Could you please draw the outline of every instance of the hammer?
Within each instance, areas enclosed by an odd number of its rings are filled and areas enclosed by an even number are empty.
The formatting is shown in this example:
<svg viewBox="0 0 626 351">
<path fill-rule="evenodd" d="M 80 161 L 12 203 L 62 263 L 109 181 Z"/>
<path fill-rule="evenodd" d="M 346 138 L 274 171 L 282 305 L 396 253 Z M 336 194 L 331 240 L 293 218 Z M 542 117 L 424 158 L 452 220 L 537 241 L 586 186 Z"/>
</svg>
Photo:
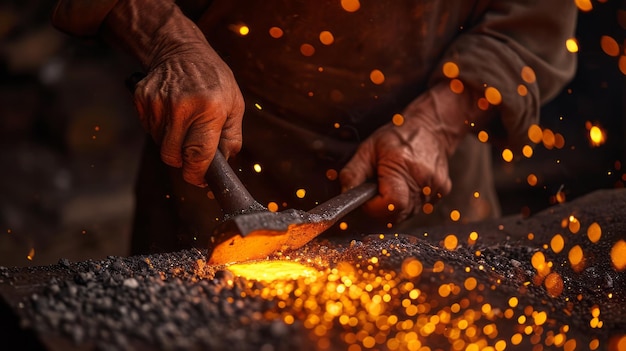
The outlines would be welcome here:
<svg viewBox="0 0 626 351">
<path fill-rule="evenodd" d="M 242 261 L 262 259 L 275 252 L 300 248 L 329 228 L 345 215 L 358 207 L 377 193 L 377 184 L 366 182 L 339 195 L 315 207 L 307 212 L 301 210 L 289 209 L 279 212 L 272 212 L 255 200 L 243 185 L 220 151 L 218 149 L 207 171 L 205 178 L 224 214 L 222 219 L 209 239 L 208 264 L 221 265 Z"/>
</svg>

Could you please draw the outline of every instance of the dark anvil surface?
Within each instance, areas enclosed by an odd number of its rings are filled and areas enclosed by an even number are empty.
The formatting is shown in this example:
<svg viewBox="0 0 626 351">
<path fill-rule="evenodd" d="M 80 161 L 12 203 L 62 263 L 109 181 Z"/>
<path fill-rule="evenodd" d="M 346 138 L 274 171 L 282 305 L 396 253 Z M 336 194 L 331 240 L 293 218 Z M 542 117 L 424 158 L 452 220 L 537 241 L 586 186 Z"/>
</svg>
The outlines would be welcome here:
<svg viewBox="0 0 626 351">
<path fill-rule="evenodd" d="M 386 315 L 418 323 L 420 316 L 434 315 L 466 299 L 465 311 L 480 311 L 486 302 L 493 312 L 486 312 L 474 321 L 479 329 L 488 323 L 496 324 L 500 335 L 489 341 L 510 340 L 514 333 L 524 334 L 517 317 L 525 314 L 524 306 L 548 313 L 547 321 L 533 330 L 517 348 L 509 342 L 506 349 L 530 350 L 533 335 L 538 335 L 544 350 L 561 349 L 546 340 L 559 333 L 576 341 L 576 350 L 587 349 L 591 339 L 599 340 L 599 350 L 610 350 L 611 341 L 626 334 L 626 274 L 612 268 L 610 252 L 615 242 L 626 239 L 626 189 L 597 191 L 574 201 L 554 206 L 529 218 L 509 217 L 495 221 L 424 228 L 400 235 L 370 235 L 357 238 L 320 238 L 299 250 L 274 258 L 302 262 L 324 271 L 348 262 L 360 272 L 353 279 L 356 286 L 373 275 L 388 276 L 391 286 L 409 283 L 420 291 L 426 309 L 413 317 L 401 304 L 409 292 L 375 286 L 363 294 L 391 296 L 382 305 Z M 292 282 L 299 294 L 264 296 L 264 288 L 285 289 L 271 284 L 239 278 L 221 267 L 204 266 L 205 254 L 197 249 L 149 256 L 113 257 L 98 261 L 69 262 L 63 259 L 56 265 L 28 268 L 0 267 L 1 322 L 0 337 L 10 345 L 21 345 L 26 349 L 64 350 L 117 349 L 230 349 L 234 350 L 347 349 L 351 335 L 364 329 L 381 338 L 395 337 L 401 333 L 377 324 L 376 319 L 350 328 L 333 318 L 319 323 L 325 331 L 309 326 L 311 314 L 324 315 L 325 310 L 311 307 L 302 301 L 316 301 L 315 305 L 341 301 L 345 310 L 351 302 L 336 294 L 326 295 L 313 291 L 315 287 L 335 283 L 327 274 L 314 282 L 300 281 Z M 536 273 L 530 258 L 540 250 L 563 280 L 563 293 L 552 297 L 543 285 L 534 283 Z M 434 349 L 450 349 L 451 345 L 444 331 L 418 335 L 420 342 Z M 577 273 L 568 262 L 568 250 L 579 244 L 585 253 L 585 268 Z M 419 260 L 425 269 L 419 277 L 403 277 L 402 265 L 412 258 Z M 440 286 L 462 287 L 469 277 L 474 277 L 482 289 L 460 289 L 448 297 L 437 291 Z M 593 221 L 602 228 L 601 240 L 594 244 L 587 238 L 587 229 Z M 549 247 L 551 238 L 558 233 L 565 238 L 565 250 L 555 254 Z M 519 297 L 519 306 L 513 308 L 515 318 L 501 317 L 511 296 Z M 442 239 L 453 233 L 460 243 L 455 250 L 444 249 Z M 599 308 L 602 328 L 592 328 L 590 324 L 594 307 Z M 581 229 L 574 232 L 566 226 L 571 215 L 579 221 Z M 480 234 L 476 243 L 469 245 L 466 238 L 472 230 Z M 355 312 L 368 310 L 363 299 L 354 302 Z M 390 344 L 376 342 L 374 349 L 388 349 Z M 439 262 L 446 263 L 442 270 L 430 269 Z M 294 321 L 287 324 L 285 316 L 292 316 Z"/>
</svg>

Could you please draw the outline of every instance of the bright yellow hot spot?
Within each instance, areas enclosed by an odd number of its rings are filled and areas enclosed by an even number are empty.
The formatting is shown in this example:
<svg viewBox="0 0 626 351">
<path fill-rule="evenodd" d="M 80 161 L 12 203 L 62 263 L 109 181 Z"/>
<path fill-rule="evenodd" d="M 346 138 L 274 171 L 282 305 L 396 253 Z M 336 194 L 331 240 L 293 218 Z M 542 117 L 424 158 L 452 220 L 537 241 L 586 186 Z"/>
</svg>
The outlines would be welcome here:
<svg viewBox="0 0 626 351">
<path fill-rule="evenodd" d="M 360 7 L 360 3 L 359 0 L 341 0 L 341 5 L 344 10 L 348 12 L 353 12 L 357 11 Z"/>
<path fill-rule="evenodd" d="M 458 241 L 457 237 L 453 234 L 450 234 L 446 236 L 444 240 L 444 247 L 448 250 L 454 250 L 456 249 L 458 245 Z"/>
<path fill-rule="evenodd" d="M 543 135 L 543 133 L 542 128 L 535 124 L 533 124 L 529 127 L 528 132 L 528 136 L 531 141 L 536 144 L 538 144 L 542 141 Z"/>
<path fill-rule="evenodd" d="M 271 27 L 269 30 L 269 32 L 270 36 L 276 39 L 277 39 L 283 36 L 284 33 L 282 29 L 278 27 Z"/>
<path fill-rule="evenodd" d="M 319 36 L 319 39 L 322 44 L 326 45 L 330 45 L 334 42 L 334 38 L 333 34 L 329 31 L 322 31 Z"/>
<path fill-rule="evenodd" d="M 614 268 L 618 271 L 623 271 L 626 267 L 626 241 L 622 240 L 618 240 L 613 246 L 610 253 L 611 258 Z"/>
<path fill-rule="evenodd" d="M 27 254 L 27 259 L 30 261 L 32 261 L 34 257 L 35 253 L 35 249 L 33 248 L 32 247 L 29 251 L 28 256 Z"/>
<path fill-rule="evenodd" d="M 478 239 L 478 233 L 474 231 L 469 234 L 469 239 L 475 241 Z"/>
<path fill-rule="evenodd" d="M 453 62 L 445 62 L 442 68 L 443 70 L 443 74 L 448 78 L 457 78 L 459 74 L 459 69 L 457 65 Z"/>
<path fill-rule="evenodd" d="M 568 254 L 568 258 L 572 266 L 576 266 L 580 264 L 582 261 L 584 256 L 583 255 L 583 251 L 582 249 L 579 245 L 575 245 L 577 246 L 572 247 L 569 252 Z"/>
<path fill-rule="evenodd" d="M 375 69 L 370 72 L 370 79 L 374 84 L 379 85 L 383 83 L 385 79 L 384 75 L 381 70 Z"/>
<path fill-rule="evenodd" d="M 502 152 L 502 156 L 503 160 L 507 162 L 511 162 L 513 159 L 513 152 L 509 149 L 504 149 Z"/>
<path fill-rule="evenodd" d="M 252 280 L 265 281 L 269 282 L 279 280 L 293 280 L 302 277 L 315 277 L 321 273 L 319 271 L 311 267 L 296 262 L 275 260 L 273 261 L 261 261 L 246 263 L 238 263 L 227 267 L 227 269 L 237 276 Z"/>
<path fill-rule="evenodd" d="M 278 204 L 275 202 L 269 202 L 267 206 L 267 207 L 270 212 L 277 212 L 278 210 Z"/>
<path fill-rule="evenodd" d="M 547 313 L 544 311 L 540 312 L 537 312 L 537 313 L 533 315 L 534 323 L 536 326 L 542 325 L 546 322 L 547 318 Z"/>
<path fill-rule="evenodd" d="M 593 6 L 591 0 L 575 0 L 576 5 L 579 9 L 580 10 L 584 12 L 588 12 L 592 10 L 593 8 Z"/>
<path fill-rule="evenodd" d="M 493 87 L 487 87 L 485 91 L 485 97 L 490 104 L 494 105 L 498 105 L 502 102 L 502 98 L 501 94 L 497 88 Z"/>
<path fill-rule="evenodd" d="M 452 210 L 450 213 L 450 217 L 452 221 L 457 221 L 459 220 L 461 215 L 459 211 L 457 210 Z"/>
<path fill-rule="evenodd" d="M 240 26 L 238 30 L 240 35 L 244 36 L 248 35 L 250 31 L 248 26 L 243 25 L 241 26 Z"/>
<path fill-rule="evenodd" d="M 299 198 L 304 198 L 306 194 L 306 190 L 301 188 L 296 191 L 296 196 Z"/>
<path fill-rule="evenodd" d="M 537 184 L 538 180 L 537 176 L 536 175 L 531 173 L 527 177 L 527 181 L 530 186 L 535 186 Z"/>
<path fill-rule="evenodd" d="M 258 164 L 254 164 L 253 167 L 254 171 L 258 173 L 259 173 L 263 170 L 262 169 L 261 165 L 257 163 Z"/>
<path fill-rule="evenodd" d="M 578 52 L 579 50 L 578 42 L 576 38 L 571 38 L 566 40 L 566 48 L 569 52 L 574 53 Z"/>
<path fill-rule="evenodd" d="M 551 240 L 550 245 L 550 246 L 553 251 L 554 252 L 558 254 L 559 253 L 563 250 L 564 246 L 564 239 L 560 234 L 556 234 L 556 236 L 555 234 Z"/>
<path fill-rule="evenodd" d="M 523 80 L 527 83 L 534 83 L 536 80 L 536 76 L 534 71 L 531 67 L 527 66 L 524 66 L 521 71 L 521 76 Z"/>
<path fill-rule="evenodd" d="M 608 55 L 613 57 L 617 57 L 620 53 L 620 50 L 619 45 L 615 39 L 609 36 L 605 35 L 601 37 L 601 47 L 604 52 Z"/>
<path fill-rule="evenodd" d="M 404 124 L 404 119 L 403 115 L 399 114 L 394 114 L 392 118 L 392 123 L 397 126 L 400 126 Z"/>
<path fill-rule="evenodd" d="M 483 130 L 482 130 L 477 134 L 479 141 L 480 141 L 484 143 L 488 141 L 489 137 L 487 132 Z"/>
<path fill-rule="evenodd" d="M 592 243 L 596 243 L 600 240 L 602 233 L 601 227 L 600 226 L 597 222 L 593 222 L 588 228 L 587 231 L 587 235 L 589 239 Z"/>
<path fill-rule="evenodd" d="M 604 132 L 600 127 L 596 126 L 592 126 L 589 130 L 589 136 L 591 140 L 592 145 L 594 146 L 598 146 L 604 143 L 605 135 L 604 137 Z"/>
<path fill-rule="evenodd" d="M 402 270 L 403 274 L 407 276 L 409 278 L 414 278 L 422 274 L 423 267 L 422 263 L 418 260 L 414 258 L 408 258 L 403 261 L 402 266 Z"/>
<path fill-rule="evenodd" d="M 527 158 L 531 158 L 533 154 L 533 150 L 532 146 L 528 145 L 524 145 L 522 149 L 522 154 Z"/>
<path fill-rule="evenodd" d="M 508 303 L 511 308 L 516 308 L 519 302 L 519 301 L 517 297 L 514 296 L 509 299 Z"/>
</svg>

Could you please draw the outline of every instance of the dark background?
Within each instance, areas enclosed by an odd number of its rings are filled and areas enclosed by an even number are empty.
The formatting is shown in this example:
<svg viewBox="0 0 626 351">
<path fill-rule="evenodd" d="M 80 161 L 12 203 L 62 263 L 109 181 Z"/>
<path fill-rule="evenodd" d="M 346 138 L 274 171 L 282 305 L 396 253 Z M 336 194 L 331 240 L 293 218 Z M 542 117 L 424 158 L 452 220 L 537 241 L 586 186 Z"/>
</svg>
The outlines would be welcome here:
<svg viewBox="0 0 626 351">
<path fill-rule="evenodd" d="M 64 35 L 50 26 L 49 19 L 53 3 L 27 0 L 0 3 L 0 265 L 14 266 L 55 264 L 61 257 L 72 260 L 99 259 L 111 255 L 127 255 L 133 204 L 132 190 L 144 136 L 134 111 L 130 96 L 123 84 L 124 79 L 139 68 L 130 59 L 95 40 L 81 40 Z M 543 108 L 541 127 L 563 135 L 566 145 L 560 149 L 537 145 L 532 158 L 506 164 L 494 149 L 496 183 L 505 215 L 530 215 L 556 203 L 559 190 L 568 201 L 597 189 L 620 187 L 626 182 L 626 173 L 622 167 L 625 160 L 625 76 L 618 66 L 619 57 L 608 56 L 600 47 L 600 38 L 606 34 L 618 41 L 622 57 L 626 55 L 625 46 L 626 14 L 624 1 L 619 0 L 592 1 L 594 9 L 587 13 L 580 13 L 576 37 L 579 42 L 579 64 L 576 77 L 559 96 Z M 592 148 L 588 139 L 587 121 L 600 126 L 606 131 L 606 143 Z M 530 186 L 525 179 L 531 172 L 538 177 L 538 185 Z"/>
</svg>

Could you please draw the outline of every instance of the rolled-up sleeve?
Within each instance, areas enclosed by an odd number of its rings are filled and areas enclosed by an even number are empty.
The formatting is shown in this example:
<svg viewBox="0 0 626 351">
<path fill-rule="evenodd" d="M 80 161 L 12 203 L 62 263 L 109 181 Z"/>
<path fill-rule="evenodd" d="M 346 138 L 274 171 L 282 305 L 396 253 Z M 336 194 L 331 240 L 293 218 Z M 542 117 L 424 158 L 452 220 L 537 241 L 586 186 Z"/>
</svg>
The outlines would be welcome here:
<svg viewBox="0 0 626 351">
<path fill-rule="evenodd" d="M 464 30 L 446 51 L 439 67 L 430 77 L 430 86 L 449 84 L 451 76 L 446 77 L 442 68 L 445 63 L 454 62 L 459 70 L 458 78 L 463 85 L 464 94 L 475 94 L 472 99 L 459 96 L 459 101 L 465 102 L 457 113 L 469 113 L 471 122 L 472 118 L 495 113 L 496 118 L 481 126 L 479 117 L 476 126 L 488 130 L 498 144 L 503 143 L 516 149 L 527 142 L 527 130 L 530 125 L 538 122 L 540 108 L 542 104 L 556 96 L 574 75 L 576 66 L 576 55 L 566 50 L 566 41 L 574 36 L 577 12 L 574 1 L 568 0 L 496 0 L 479 2 L 475 24 Z M 490 112 L 484 111 L 486 106 Z"/>
</svg>

